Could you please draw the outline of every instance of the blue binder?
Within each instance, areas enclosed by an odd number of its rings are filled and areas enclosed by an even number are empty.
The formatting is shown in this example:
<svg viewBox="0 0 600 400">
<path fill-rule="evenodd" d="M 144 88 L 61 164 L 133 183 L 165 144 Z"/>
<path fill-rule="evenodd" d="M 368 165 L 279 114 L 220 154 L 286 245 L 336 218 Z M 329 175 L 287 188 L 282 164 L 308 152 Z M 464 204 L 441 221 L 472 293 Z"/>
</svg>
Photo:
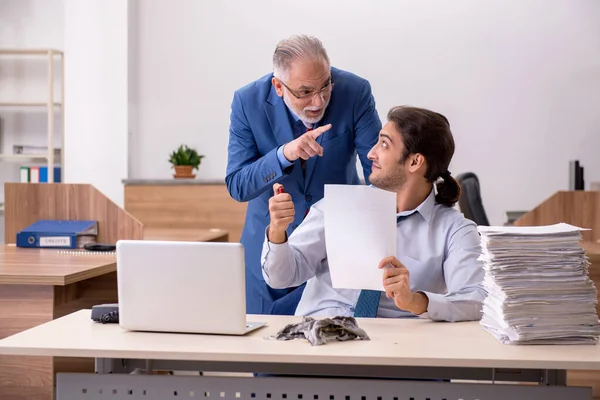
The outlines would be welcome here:
<svg viewBox="0 0 600 400">
<path fill-rule="evenodd" d="M 16 242 L 17 247 L 34 248 L 64 248 L 73 249 L 78 248 L 78 238 L 82 236 L 97 236 L 98 232 L 98 225 L 97 221 L 81 220 L 40 220 L 17 233 Z"/>
<path fill-rule="evenodd" d="M 48 181 L 48 167 L 46 166 L 41 166 L 39 170 L 39 182 L 42 183 L 47 183 Z M 60 183 L 61 181 L 61 168 L 59 167 L 54 167 L 54 173 L 53 182 L 56 183 Z"/>
</svg>

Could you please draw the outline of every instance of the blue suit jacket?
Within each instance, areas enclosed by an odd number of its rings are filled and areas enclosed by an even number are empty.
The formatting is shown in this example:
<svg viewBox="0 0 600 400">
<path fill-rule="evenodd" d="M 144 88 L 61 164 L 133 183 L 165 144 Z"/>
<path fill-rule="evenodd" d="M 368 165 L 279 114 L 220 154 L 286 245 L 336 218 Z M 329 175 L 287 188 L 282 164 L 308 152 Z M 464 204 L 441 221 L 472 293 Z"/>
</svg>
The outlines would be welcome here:
<svg viewBox="0 0 600 400">
<path fill-rule="evenodd" d="M 332 68 L 332 80 L 335 84 L 328 107 L 319 126 L 331 123 L 333 127 L 321 135 L 317 140 L 323 148 L 323 155 L 310 158 L 306 163 L 304 174 L 299 159 L 290 167 L 282 170 L 276 154 L 278 147 L 294 140 L 289 112 L 282 98 L 278 96 L 271 82 L 271 73 L 235 91 L 231 108 L 226 184 L 230 195 L 239 202 L 249 202 L 241 241 L 245 249 L 247 314 L 294 314 L 304 286 L 283 290 L 270 288 L 262 278 L 260 257 L 265 236 L 265 230 L 270 221 L 268 206 L 269 199 L 273 194 L 273 183 L 280 182 L 292 197 L 295 208 L 295 220 L 288 229 L 288 236 L 301 223 L 308 209 L 324 196 L 324 184 L 361 184 L 356 169 L 356 157 L 358 153 L 366 178 L 371 174 L 371 163 L 367 158 L 367 153 L 377 142 L 381 124 L 368 81 L 351 73 Z"/>
</svg>

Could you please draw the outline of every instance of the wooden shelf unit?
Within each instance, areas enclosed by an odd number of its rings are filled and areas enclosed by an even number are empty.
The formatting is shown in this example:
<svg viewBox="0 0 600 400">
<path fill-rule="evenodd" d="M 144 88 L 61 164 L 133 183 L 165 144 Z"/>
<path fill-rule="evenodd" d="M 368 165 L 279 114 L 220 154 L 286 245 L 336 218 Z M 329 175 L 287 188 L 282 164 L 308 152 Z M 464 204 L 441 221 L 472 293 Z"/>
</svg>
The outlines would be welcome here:
<svg viewBox="0 0 600 400">
<path fill-rule="evenodd" d="M 24 57 L 22 56 L 43 57 L 47 57 L 47 71 L 48 75 L 47 88 L 47 92 L 48 96 L 46 101 L 0 101 L 0 108 L 35 108 L 46 107 L 48 120 L 47 125 L 47 154 L 18 154 L 0 153 L 0 161 L 5 160 L 24 160 L 37 159 L 46 160 L 48 171 L 48 183 L 54 182 L 54 167 L 59 166 L 64 177 L 64 83 L 64 52 L 54 49 L 4 49 L 0 48 L 0 63 L 3 56 Z M 55 153 L 54 143 L 56 135 L 54 123 L 57 112 L 60 113 L 61 125 L 59 135 L 60 135 L 63 148 L 57 160 Z M 60 70 L 60 92 L 59 99 L 55 99 L 54 91 L 55 89 L 55 78 L 56 74 L 54 64 L 58 57 L 62 66 Z"/>
</svg>

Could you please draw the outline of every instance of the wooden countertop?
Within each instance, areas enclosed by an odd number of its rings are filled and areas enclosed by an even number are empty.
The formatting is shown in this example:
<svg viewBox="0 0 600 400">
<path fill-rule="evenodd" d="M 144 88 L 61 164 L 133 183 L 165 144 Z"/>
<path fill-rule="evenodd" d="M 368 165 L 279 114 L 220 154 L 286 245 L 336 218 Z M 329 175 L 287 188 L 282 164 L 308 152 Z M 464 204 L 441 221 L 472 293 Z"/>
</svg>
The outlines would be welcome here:
<svg viewBox="0 0 600 400">
<path fill-rule="evenodd" d="M 82 310 L 4 339 L 0 341 L 0 354 L 39 356 L 156 359 L 230 362 L 251 362 L 268 363 L 445 367 L 563 369 L 600 370 L 600 346 L 588 345 L 521 346 L 503 345 L 483 329 L 478 322 L 441 323 L 423 319 L 357 319 L 360 327 L 365 329 L 371 340 L 365 341 L 332 342 L 322 346 L 311 347 L 307 340 L 278 341 L 266 339 L 290 323 L 300 322 L 301 317 L 261 315 L 248 317 L 248 321 L 265 321 L 267 326 L 243 336 L 160 333 L 130 332 L 123 329 L 117 324 L 99 324 L 90 320 L 90 310 Z"/>
<path fill-rule="evenodd" d="M 178 179 L 172 178 L 166 179 L 123 179 L 122 182 L 125 186 L 159 186 L 202 185 L 225 185 L 225 180 L 193 178 Z"/>
<path fill-rule="evenodd" d="M 13 245 L 0 245 L 0 284 L 34 284 L 62 286 L 99 276 L 116 271 L 116 257 L 114 253 L 95 253 L 48 249 L 37 249 L 19 248 Z"/>
<path fill-rule="evenodd" d="M 227 230 L 219 229 L 167 228 L 144 227 L 144 231 L 143 236 L 145 240 L 161 240 L 184 241 L 198 241 L 202 242 L 215 241 L 227 241 L 229 235 Z"/>
</svg>

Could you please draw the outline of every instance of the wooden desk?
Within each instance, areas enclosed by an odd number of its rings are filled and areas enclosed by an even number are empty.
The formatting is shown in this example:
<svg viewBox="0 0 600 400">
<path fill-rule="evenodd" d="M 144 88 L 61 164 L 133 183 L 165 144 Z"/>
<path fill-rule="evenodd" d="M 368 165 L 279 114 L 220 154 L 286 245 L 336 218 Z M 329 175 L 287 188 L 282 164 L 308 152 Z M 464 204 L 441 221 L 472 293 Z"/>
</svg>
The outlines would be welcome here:
<svg viewBox="0 0 600 400">
<path fill-rule="evenodd" d="M 592 280 L 599 291 L 598 296 L 599 302 L 596 307 L 596 310 L 599 316 L 600 314 L 600 243 L 590 242 L 581 242 L 582 247 L 585 249 L 588 258 L 590 262 L 589 275 Z"/>
<path fill-rule="evenodd" d="M 39 249 L 22 249 L 14 247 L 17 233 L 38 220 L 92 220 L 98 222 L 97 241 L 101 243 L 115 243 L 121 239 L 142 239 L 143 224 L 116 205 L 93 186 L 88 184 L 48 183 L 4 183 L 5 205 L 5 220 L 4 239 L 7 246 L 0 246 L 0 337 L 5 337 L 83 308 L 89 308 L 96 304 L 117 302 L 116 260 L 114 254 L 76 253 L 66 251 Z M 46 357 L 0 357 L 0 399 L 24 399 L 47 400 L 52 398 L 55 372 L 65 370 L 93 370 L 93 364 L 89 360 L 57 359 Z"/>
<path fill-rule="evenodd" d="M 4 338 L 75 311 L 91 307 L 96 304 L 117 303 L 116 256 L 112 253 L 105 254 L 82 252 L 74 255 L 74 252 L 48 249 L 29 249 L 19 248 L 13 245 L 0 245 L 0 338 Z M 51 399 L 55 372 L 72 370 L 93 371 L 93 360 L 53 359 L 49 357 L 22 357 L 0 356 L 0 399 Z M 206 241 L 228 241 L 228 232 L 224 230 L 150 228 L 145 230 L 144 239 Z"/>
<path fill-rule="evenodd" d="M 87 389 L 100 387 L 133 390 L 134 399 L 142 398 L 140 384 L 151 384 L 146 380 L 152 376 L 120 375 L 137 366 L 166 366 L 170 363 L 197 371 L 201 368 L 215 367 L 228 371 L 246 371 L 285 373 L 307 375 L 315 374 L 336 375 L 343 377 L 419 377 L 429 372 L 438 378 L 478 378 L 495 375 L 496 380 L 516 379 L 519 370 L 534 376 L 541 371 L 548 377 L 553 371 L 568 369 L 600 369 L 600 346 L 584 345 L 560 346 L 517 346 L 503 345 L 482 329 L 478 322 L 440 323 L 418 319 L 357 319 L 372 340 L 367 341 L 334 342 L 312 348 L 305 340 L 279 341 L 266 339 L 288 324 L 298 322 L 301 318 L 284 316 L 249 316 L 248 321 L 267 321 L 267 326 L 244 336 L 206 335 L 130 332 L 124 330 L 117 324 L 102 325 L 91 321 L 89 310 L 82 310 L 0 341 L 0 354 L 15 355 L 98 358 L 98 374 L 78 375 L 69 382 Z M 479 385 L 471 383 L 421 383 L 417 386 L 413 383 L 374 381 L 343 381 L 353 386 L 353 391 L 345 394 L 355 399 L 363 395 L 373 398 L 382 385 L 392 384 L 403 400 L 411 397 L 403 389 L 403 385 L 432 392 L 444 387 L 443 395 L 425 396 L 422 391 L 414 398 L 479 398 L 494 399 L 553 398 L 590 398 L 581 395 L 591 391 L 561 387 L 559 382 L 546 381 L 548 386 L 500 385 Z M 236 385 L 256 385 L 267 382 L 258 392 L 258 399 L 268 398 L 267 390 L 277 393 L 273 398 L 280 398 L 285 385 L 303 385 L 302 392 L 289 391 L 284 393 L 305 393 L 307 398 L 313 399 L 313 390 L 320 386 L 337 393 L 339 383 L 335 379 L 279 381 L 249 378 L 234 378 L 219 382 L 227 392 L 236 391 Z M 178 390 L 179 386 L 202 393 L 201 389 L 207 381 L 197 377 L 168 377 L 155 375 L 163 384 L 164 390 Z M 221 397 L 232 399 L 239 397 L 229 394 Z M 155 393 L 148 392 L 149 398 L 158 398 Z M 118 363 L 107 363 L 107 359 L 117 359 Z M 512 370 L 503 373 L 502 367 Z"/>
<path fill-rule="evenodd" d="M 599 292 L 598 297 L 599 301 L 596 307 L 597 314 L 600 316 L 600 243 L 589 241 L 580 243 L 585 250 L 591 264 L 589 270 L 589 275 Z M 593 389 L 594 398 L 600 398 L 600 371 L 568 371 L 568 380 L 569 384 L 591 386 Z"/>
<path fill-rule="evenodd" d="M 0 284 L 50 285 L 64 286 L 84 280 L 104 275 L 116 271 L 116 259 L 113 253 L 102 254 L 98 253 L 89 254 L 85 253 L 77 255 L 71 253 L 73 252 L 48 249 L 31 249 L 19 248 L 13 245 L 0 245 Z"/>
<path fill-rule="evenodd" d="M 145 227 L 143 237 L 146 240 L 162 240 L 185 241 L 216 242 L 229 242 L 229 235 L 227 231 L 222 229 L 204 229 L 182 228 L 171 228 L 149 227 Z"/>
<path fill-rule="evenodd" d="M 116 267 L 115 256 L 111 254 L 95 255 L 88 254 L 74 255 L 61 252 L 57 250 L 25 249 L 3 244 L 0 248 L 0 337 L 4 338 L 75 311 L 103 303 L 117 302 Z M 89 360 L 55 359 L 49 357 L 30 357 L 0 356 L 0 399 L 52 399 L 55 372 L 67 370 L 93 370 L 93 364 Z"/>
<path fill-rule="evenodd" d="M 312 347 L 306 340 L 279 341 L 267 339 L 289 324 L 301 321 L 301 317 L 264 315 L 248 315 L 248 321 L 264 321 L 268 325 L 243 336 L 226 335 L 161 333 L 126 331 L 117 324 L 103 324 L 92 322 L 89 310 L 80 310 L 0 341 L 0 354 L 14 354 L 77 357 L 92 355 L 99 358 L 117 357 L 136 359 L 239 362 L 286 364 L 366 365 L 373 366 L 417 366 L 485 368 L 568 369 L 600 369 L 600 345 L 555 345 L 551 346 L 533 345 L 504 345 L 484 330 L 478 322 L 446 323 L 414 318 L 393 319 L 389 318 L 357 319 L 359 325 L 370 337 L 370 341 L 331 342 L 325 345 Z"/>
</svg>

